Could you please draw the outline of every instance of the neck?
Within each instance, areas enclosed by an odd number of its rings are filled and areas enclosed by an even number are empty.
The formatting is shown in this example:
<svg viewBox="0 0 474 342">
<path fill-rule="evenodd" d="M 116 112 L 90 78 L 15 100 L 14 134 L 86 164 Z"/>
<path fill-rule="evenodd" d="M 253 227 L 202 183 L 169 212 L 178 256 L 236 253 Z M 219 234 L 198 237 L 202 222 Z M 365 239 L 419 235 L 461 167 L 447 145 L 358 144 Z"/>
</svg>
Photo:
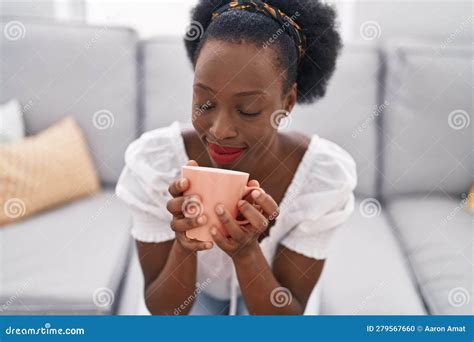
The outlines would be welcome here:
<svg viewBox="0 0 474 342">
<path fill-rule="evenodd" d="M 281 141 L 281 135 L 277 133 L 270 142 L 266 147 L 265 145 L 261 158 L 251 166 L 248 171 L 250 175 L 249 179 L 257 179 L 260 183 L 264 182 L 268 182 L 273 173 L 274 175 L 281 163 L 280 158 L 282 151 L 283 145 Z"/>
</svg>

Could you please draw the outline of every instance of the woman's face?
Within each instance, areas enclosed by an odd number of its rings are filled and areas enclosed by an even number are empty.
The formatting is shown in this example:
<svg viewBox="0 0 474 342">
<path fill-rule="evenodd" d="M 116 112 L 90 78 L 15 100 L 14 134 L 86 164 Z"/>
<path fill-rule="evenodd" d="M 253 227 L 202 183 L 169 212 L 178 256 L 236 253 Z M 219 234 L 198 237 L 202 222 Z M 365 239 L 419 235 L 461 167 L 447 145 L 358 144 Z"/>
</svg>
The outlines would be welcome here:
<svg viewBox="0 0 474 342">
<path fill-rule="evenodd" d="M 296 100 L 296 86 L 292 87 L 288 94 L 283 94 L 283 78 L 285 74 L 277 63 L 275 53 L 271 48 L 259 49 L 256 45 L 243 42 L 239 44 L 210 39 L 202 48 L 196 64 L 193 91 L 193 125 L 206 147 L 213 165 L 217 167 L 244 170 L 251 170 L 257 161 L 263 158 L 273 146 L 277 133 L 274 112 L 280 115 L 283 110 L 290 112 Z"/>
</svg>

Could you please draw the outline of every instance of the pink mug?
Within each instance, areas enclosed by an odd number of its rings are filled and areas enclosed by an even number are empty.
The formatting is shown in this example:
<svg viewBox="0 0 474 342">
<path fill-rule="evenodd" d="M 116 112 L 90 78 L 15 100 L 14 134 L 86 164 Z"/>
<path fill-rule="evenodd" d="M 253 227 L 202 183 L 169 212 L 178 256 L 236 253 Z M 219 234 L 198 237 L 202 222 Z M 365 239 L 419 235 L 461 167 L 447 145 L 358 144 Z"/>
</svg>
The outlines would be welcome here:
<svg viewBox="0 0 474 342">
<path fill-rule="evenodd" d="M 212 237 L 210 233 L 210 228 L 215 225 L 223 232 L 225 236 L 229 235 L 219 220 L 215 211 L 215 207 L 220 203 L 224 205 L 236 219 L 238 212 L 237 204 L 239 200 L 245 198 L 252 190 L 257 189 L 264 190 L 256 186 L 252 187 L 247 186 L 249 174 L 244 172 L 216 168 L 193 166 L 182 166 L 182 177 L 188 179 L 190 183 L 188 190 L 184 192 L 184 196 L 199 195 L 201 201 L 192 198 L 184 201 L 182 211 L 185 217 L 192 218 L 197 217 L 203 214 L 207 215 L 207 223 L 203 226 L 185 231 L 187 237 L 202 241 L 213 241 Z M 241 220 L 237 221 L 240 225 L 248 224 L 248 220 Z M 256 204 L 255 206 L 260 209 Z"/>
</svg>

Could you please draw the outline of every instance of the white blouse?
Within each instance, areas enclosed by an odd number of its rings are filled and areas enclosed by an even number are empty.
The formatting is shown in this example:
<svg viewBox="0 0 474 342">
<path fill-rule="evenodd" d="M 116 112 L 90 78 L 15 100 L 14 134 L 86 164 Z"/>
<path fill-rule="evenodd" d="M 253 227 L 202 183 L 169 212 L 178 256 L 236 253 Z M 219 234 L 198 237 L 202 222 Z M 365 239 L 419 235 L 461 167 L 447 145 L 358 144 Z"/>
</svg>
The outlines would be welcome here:
<svg viewBox="0 0 474 342">
<path fill-rule="evenodd" d="M 344 223 L 350 216 L 354 208 L 354 198 L 353 191 L 357 183 L 356 166 L 352 157 L 338 145 L 314 134 L 309 145 L 280 204 L 280 213 L 269 233 L 260 243 L 263 254 L 271 266 L 278 243 L 309 258 L 325 259 L 329 243 L 337 227 Z M 166 208 L 166 202 L 172 198 L 168 191 L 169 184 L 180 177 L 181 168 L 188 160 L 179 122 L 174 122 L 171 126 L 157 129 L 147 132 L 129 146 L 125 154 L 125 165 L 116 187 L 116 193 L 131 209 L 133 218 L 132 235 L 136 240 L 155 243 L 174 239 L 175 235 L 170 227 L 171 215 Z M 211 250 L 198 252 L 198 263 L 197 278 L 201 291 L 218 299 L 231 299 L 231 313 L 235 308 L 236 299 L 240 292 L 231 259 L 216 244 Z"/>
</svg>

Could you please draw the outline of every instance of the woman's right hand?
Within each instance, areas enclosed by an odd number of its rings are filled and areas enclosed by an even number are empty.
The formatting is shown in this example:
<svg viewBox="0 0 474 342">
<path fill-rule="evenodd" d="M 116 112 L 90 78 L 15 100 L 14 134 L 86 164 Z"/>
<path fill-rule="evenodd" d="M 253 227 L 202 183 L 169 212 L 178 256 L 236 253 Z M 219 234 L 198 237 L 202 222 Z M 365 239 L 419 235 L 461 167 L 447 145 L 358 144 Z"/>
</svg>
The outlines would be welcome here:
<svg viewBox="0 0 474 342">
<path fill-rule="evenodd" d="M 173 198 L 167 202 L 167 209 L 173 216 L 172 220 L 170 224 L 171 228 L 176 234 L 176 239 L 183 248 L 189 251 L 194 252 L 211 249 L 213 246 L 213 242 L 205 241 L 205 242 L 193 239 L 187 237 L 185 232 L 190 229 L 199 227 L 207 223 L 207 219 L 206 215 L 202 215 L 194 217 L 185 217 L 183 210 L 186 202 L 195 201 L 201 201 L 197 195 L 183 196 L 183 192 L 187 190 L 190 184 L 188 179 L 182 178 L 173 182 L 169 187 L 169 192 Z M 197 162 L 193 160 L 189 160 L 185 165 L 194 166 L 198 166 Z"/>
</svg>

